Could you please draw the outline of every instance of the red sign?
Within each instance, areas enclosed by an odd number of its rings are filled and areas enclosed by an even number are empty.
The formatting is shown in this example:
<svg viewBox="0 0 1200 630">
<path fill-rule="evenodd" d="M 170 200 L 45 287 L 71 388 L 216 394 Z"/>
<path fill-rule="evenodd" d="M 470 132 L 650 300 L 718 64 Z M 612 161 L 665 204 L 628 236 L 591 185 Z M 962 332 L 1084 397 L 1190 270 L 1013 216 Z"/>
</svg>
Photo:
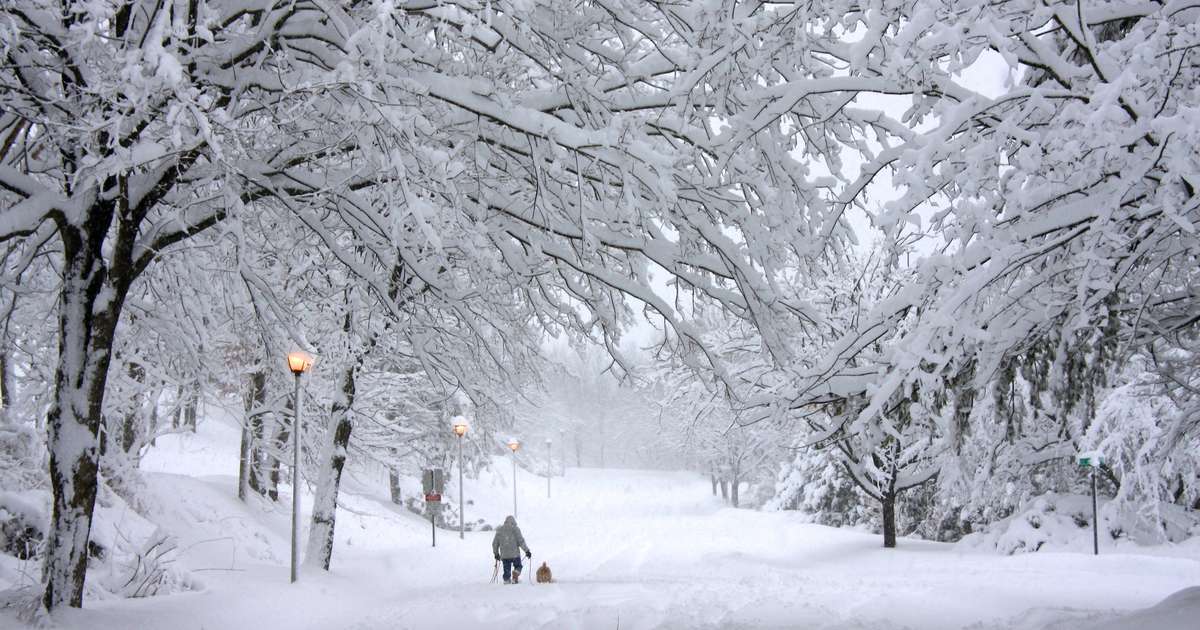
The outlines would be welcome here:
<svg viewBox="0 0 1200 630">
<path fill-rule="evenodd" d="M 441 502 L 441 494 L 426 494 L 424 499 L 428 502 Z"/>
</svg>

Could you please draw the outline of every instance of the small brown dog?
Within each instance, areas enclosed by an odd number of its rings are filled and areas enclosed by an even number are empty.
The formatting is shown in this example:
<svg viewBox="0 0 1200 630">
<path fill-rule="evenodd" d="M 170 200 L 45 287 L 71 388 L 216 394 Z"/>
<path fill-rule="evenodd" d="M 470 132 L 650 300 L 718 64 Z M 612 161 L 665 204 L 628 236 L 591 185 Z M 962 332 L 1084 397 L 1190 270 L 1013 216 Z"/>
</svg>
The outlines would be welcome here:
<svg viewBox="0 0 1200 630">
<path fill-rule="evenodd" d="M 543 563 L 536 571 L 536 581 L 539 583 L 548 583 L 552 582 L 552 573 L 546 562 Z"/>
</svg>

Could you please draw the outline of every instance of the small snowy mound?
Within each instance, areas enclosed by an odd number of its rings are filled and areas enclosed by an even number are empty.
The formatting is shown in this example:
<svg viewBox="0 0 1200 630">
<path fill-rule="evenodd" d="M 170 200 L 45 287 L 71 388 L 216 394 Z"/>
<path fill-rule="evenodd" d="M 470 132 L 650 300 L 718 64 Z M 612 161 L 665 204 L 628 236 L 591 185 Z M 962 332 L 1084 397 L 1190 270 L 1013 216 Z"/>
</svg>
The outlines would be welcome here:
<svg viewBox="0 0 1200 630">
<path fill-rule="evenodd" d="M 958 545 L 969 548 L 994 550 L 1008 555 L 1041 551 L 1091 552 L 1093 546 L 1092 505 L 1090 496 L 1048 493 L 1035 498 L 1014 514 L 988 526 L 982 531 L 964 537 Z M 1139 513 L 1124 509 L 1107 499 L 1099 502 L 1099 544 L 1106 549 L 1131 545 L 1159 544 L 1165 542 L 1179 542 L 1200 534 L 1200 526 L 1195 515 L 1172 505 L 1163 505 L 1157 514 Z"/>
<path fill-rule="evenodd" d="M 1108 622 L 1093 626 L 1093 630 L 1121 630 L 1138 629 L 1171 630 L 1194 630 L 1200 623 L 1200 585 L 1178 591 L 1152 607 L 1137 611 Z"/>
</svg>

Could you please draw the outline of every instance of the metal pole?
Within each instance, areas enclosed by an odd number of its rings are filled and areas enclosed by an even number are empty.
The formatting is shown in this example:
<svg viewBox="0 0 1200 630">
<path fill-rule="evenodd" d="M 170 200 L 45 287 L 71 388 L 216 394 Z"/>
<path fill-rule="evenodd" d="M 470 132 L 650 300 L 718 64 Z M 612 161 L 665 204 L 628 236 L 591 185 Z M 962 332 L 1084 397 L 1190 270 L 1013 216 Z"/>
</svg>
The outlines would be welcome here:
<svg viewBox="0 0 1200 630">
<path fill-rule="evenodd" d="M 437 502 L 427 502 L 425 502 L 430 513 L 432 542 L 432 547 L 436 547 L 436 516 Z"/>
<path fill-rule="evenodd" d="M 551 484 L 552 448 L 551 440 L 546 440 L 547 452 L 547 466 L 546 470 L 547 490 L 547 499 L 551 498 Z"/>
<path fill-rule="evenodd" d="M 459 481 L 460 517 L 460 539 L 465 539 L 465 504 L 463 486 L 464 465 L 463 452 L 463 436 L 459 435 L 459 460 L 460 470 Z"/>
<path fill-rule="evenodd" d="M 514 506 L 513 513 L 514 519 L 517 515 L 517 463 L 515 457 L 515 450 L 512 457 L 513 479 L 513 500 Z"/>
<path fill-rule="evenodd" d="M 301 403 L 301 372 L 295 372 L 295 391 L 293 441 L 293 455 L 292 478 L 293 496 L 292 517 L 290 582 L 295 583 L 298 578 L 299 537 L 300 489 L 300 459 L 301 439 L 300 435 Z"/>
<path fill-rule="evenodd" d="M 1098 523 L 1097 492 L 1096 467 L 1092 466 L 1091 475 L 1093 518 L 1093 533 L 1094 555 L 1098 555 Z"/>
</svg>

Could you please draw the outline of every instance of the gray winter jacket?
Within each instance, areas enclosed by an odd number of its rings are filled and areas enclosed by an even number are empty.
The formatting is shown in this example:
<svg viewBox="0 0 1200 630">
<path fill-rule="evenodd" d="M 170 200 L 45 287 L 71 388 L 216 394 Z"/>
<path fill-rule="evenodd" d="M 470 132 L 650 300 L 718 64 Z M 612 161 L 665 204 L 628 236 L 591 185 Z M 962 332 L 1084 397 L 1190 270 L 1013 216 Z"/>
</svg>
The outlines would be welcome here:
<svg viewBox="0 0 1200 630">
<path fill-rule="evenodd" d="M 529 549 L 522 534 L 513 516 L 508 516 L 502 525 L 496 529 L 492 544 L 493 554 L 505 559 L 518 558 L 522 549 L 529 554 Z"/>
</svg>

